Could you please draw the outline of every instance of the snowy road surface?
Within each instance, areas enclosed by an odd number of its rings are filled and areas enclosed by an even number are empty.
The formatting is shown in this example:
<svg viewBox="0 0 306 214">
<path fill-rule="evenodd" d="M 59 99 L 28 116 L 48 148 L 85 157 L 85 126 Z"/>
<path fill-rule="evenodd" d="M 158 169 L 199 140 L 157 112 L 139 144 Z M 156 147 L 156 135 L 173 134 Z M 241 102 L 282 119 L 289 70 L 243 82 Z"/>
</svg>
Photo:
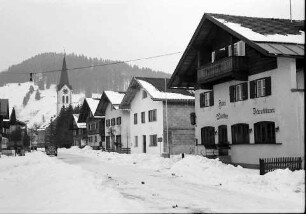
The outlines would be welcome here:
<svg viewBox="0 0 306 214">
<path fill-rule="evenodd" d="M 124 197 L 141 202 L 146 208 L 148 212 L 194 212 L 198 213 L 225 212 L 289 212 L 290 203 L 280 200 L 276 200 L 262 196 L 256 196 L 248 194 L 243 194 L 239 192 L 229 191 L 222 189 L 216 185 L 215 187 L 200 185 L 186 182 L 176 176 L 164 174 L 154 170 L 140 169 L 136 167 L 114 164 L 87 157 L 61 152 L 59 158 L 64 161 L 71 164 L 80 166 L 84 169 L 90 171 L 100 177 L 109 178 L 102 184 L 119 191 Z"/>
<path fill-rule="evenodd" d="M 258 177 L 256 170 L 250 170 L 228 166 L 215 161 L 206 160 L 201 157 L 192 157 L 181 160 L 179 156 L 168 159 L 146 155 L 123 155 L 98 151 L 74 149 L 60 149 L 58 157 L 50 157 L 41 152 L 27 153 L 26 157 L 9 157 L 0 159 L 0 213 L 20 212 L 24 213 L 63 212 L 97 212 L 102 213 L 117 212 L 139 213 L 150 212 L 178 212 L 191 213 L 232 212 L 236 213 L 255 212 L 304 212 L 304 170 L 299 172 L 292 172 L 283 170 L 270 175 Z M 210 177 L 200 174 L 200 165 L 204 173 L 210 171 Z M 193 161 L 198 161 L 198 168 L 194 167 Z M 272 179 L 278 186 L 273 186 L 269 181 Z M 184 176 L 185 172 L 190 176 Z M 281 173 L 280 177 L 277 173 Z"/>
</svg>

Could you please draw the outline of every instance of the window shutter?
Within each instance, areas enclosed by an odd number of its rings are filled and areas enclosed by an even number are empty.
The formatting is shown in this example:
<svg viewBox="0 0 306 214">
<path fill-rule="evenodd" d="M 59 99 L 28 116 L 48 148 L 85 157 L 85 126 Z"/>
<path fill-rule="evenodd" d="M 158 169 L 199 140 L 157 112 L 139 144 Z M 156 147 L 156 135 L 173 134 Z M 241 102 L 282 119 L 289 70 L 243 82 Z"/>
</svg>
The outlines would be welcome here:
<svg viewBox="0 0 306 214">
<path fill-rule="evenodd" d="M 272 95 L 271 94 L 271 77 L 267 77 L 265 78 L 265 82 L 266 86 L 265 84 L 266 89 L 266 93 L 265 91 L 266 96 Z"/>
<path fill-rule="evenodd" d="M 234 96 L 235 94 L 235 86 L 231 86 L 229 87 L 230 97 L 230 102 L 235 102 Z"/>
<path fill-rule="evenodd" d="M 210 106 L 213 106 L 214 104 L 214 94 L 212 90 L 209 95 L 210 95 Z"/>
<path fill-rule="evenodd" d="M 211 59 L 212 64 L 215 60 L 215 51 L 213 51 L 211 55 L 212 61 Z"/>
<path fill-rule="evenodd" d="M 203 108 L 204 106 L 204 93 L 201 93 L 200 96 L 200 108 Z"/>
<path fill-rule="evenodd" d="M 243 83 L 242 86 L 242 100 L 244 100 L 248 99 L 248 83 L 246 82 L 247 83 Z"/>
<path fill-rule="evenodd" d="M 243 41 L 239 41 L 238 44 L 238 56 L 245 56 L 245 43 Z"/>
<path fill-rule="evenodd" d="M 254 80 L 255 81 L 251 81 L 250 84 L 250 98 L 252 99 L 256 97 L 256 81 Z"/>
<path fill-rule="evenodd" d="M 228 47 L 228 56 L 232 56 L 232 46 L 230 44 Z"/>
</svg>

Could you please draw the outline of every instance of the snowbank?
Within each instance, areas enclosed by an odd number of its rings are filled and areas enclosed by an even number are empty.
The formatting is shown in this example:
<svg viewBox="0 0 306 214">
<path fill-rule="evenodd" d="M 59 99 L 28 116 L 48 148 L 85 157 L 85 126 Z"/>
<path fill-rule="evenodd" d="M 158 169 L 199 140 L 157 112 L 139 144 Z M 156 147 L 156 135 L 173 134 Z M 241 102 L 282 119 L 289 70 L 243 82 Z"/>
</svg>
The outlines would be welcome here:
<svg viewBox="0 0 306 214">
<path fill-rule="evenodd" d="M 28 212 L 32 213 L 37 212 L 41 213 L 48 212 L 46 213 L 57 212 L 55 213 L 66 212 L 70 213 L 93 212 L 105 213 L 114 212 L 145 212 L 144 208 L 136 202 L 125 198 L 118 192 L 113 189 L 107 188 L 102 184 L 103 178 L 94 175 L 78 167 L 65 163 L 57 158 L 46 156 L 43 152 L 36 152 L 28 153 L 23 157 L 1 157 L 0 162 L 0 212 L 7 213 L 15 212 L 22 213 Z"/>
<path fill-rule="evenodd" d="M 96 157 L 100 159 L 101 160 L 119 164 L 122 165 L 132 165 L 136 167 L 140 167 L 140 168 L 156 170 L 160 171 L 170 169 L 173 164 L 181 159 L 179 155 L 173 156 L 169 159 L 165 158 L 161 158 L 159 155 L 141 154 L 120 154 L 113 152 L 103 152 L 99 150 L 93 150 L 90 146 L 86 146 L 82 149 L 77 148 L 79 147 L 72 147 L 69 149 L 60 149 L 60 151 L 71 152 L 72 152 L 83 155 L 89 157 Z"/>
<path fill-rule="evenodd" d="M 243 168 L 239 166 L 236 167 L 232 165 L 224 164 L 216 159 L 208 159 L 201 156 L 187 155 L 183 160 L 180 155 L 175 155 L 170 158 L 163 158 L 158 155 L 140 154 L 123 154 L 103 152 L 98 150 L 92 150 L 90 146 L 80 150 L 77 146 L 70 149 L 62 149 L 63 152 L 75 153 L 86 156 L 98 158 L 102 161 L 108 161 L 122 165 L 132 165 L 137 167 L 155 170 L 177 177 L 188 182 L 208 186 L 217 186 L 225 189 L 259 195 L 265 194 L 265 196 L 276 198 L 286 198 L 289 200 L 304 200 L 305 188 L 305 171 L 301 170 L 293 172 L 287 169 L 283 170 L 278 170 L 268 173 L 263 176 L 259 175 L 259 170 L 249 169 Z"/>
<path fill-rule="evenodd" d="M 190 182 L 206 185 L 220 186 L 220 188 L 224 188 L 241 192 L 252 192 L 259 195 L 263 194 L 273 196 L 271 197 L 294 198 L 303 198 L 305 191 L 305 171 L 301 170 L 292 172 L 288 169 L 282 170 L 277 170 L 260 176 L 258 170 L 249 169 L 241 168 L 243 167 L 224 164 L 218 160 L 214 159 L 209 159 L 199 156 L 189 156 L 174 164 L 171 168 L 170 171 L 176 175 Z"/>
</svg>

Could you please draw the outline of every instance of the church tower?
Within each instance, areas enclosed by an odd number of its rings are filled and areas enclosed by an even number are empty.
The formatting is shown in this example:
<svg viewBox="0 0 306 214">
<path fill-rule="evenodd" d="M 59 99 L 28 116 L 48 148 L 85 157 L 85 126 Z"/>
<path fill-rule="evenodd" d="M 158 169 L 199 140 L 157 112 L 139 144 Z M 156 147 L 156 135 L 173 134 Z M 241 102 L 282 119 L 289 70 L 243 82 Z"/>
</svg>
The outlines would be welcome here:
<svg viewBox="0 0 306 214">
<path fill-rule="evenodd" d="M 65 56 L 64 56 L 62 68 L 60 78 L 59 84 L 57 86 L 57 114 L 58 116 L 60 112 L 62 107 L 65 106 L 65 108 L 72 104 L 72 87 L 69 83 L 68 74 L 66 64 Z"/>
</svg>

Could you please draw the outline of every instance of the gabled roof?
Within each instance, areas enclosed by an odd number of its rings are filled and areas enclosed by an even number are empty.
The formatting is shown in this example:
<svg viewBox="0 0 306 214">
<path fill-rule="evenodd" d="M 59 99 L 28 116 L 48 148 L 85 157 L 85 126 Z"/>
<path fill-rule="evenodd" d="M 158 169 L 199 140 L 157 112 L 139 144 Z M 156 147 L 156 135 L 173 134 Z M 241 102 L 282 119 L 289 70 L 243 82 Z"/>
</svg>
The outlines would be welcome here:
<svg viewBox="0 0 306 214">
<path fill-rule="evenodd" d="M 238 16 L 219 14 L 206 13 L 202 18 L 178 64 L 171 78 L 168 86 L 173 88 L 176 87 L 193 88 L 194 83 L 196 80 L 196 58 L 198 49 L 204 45 L 202 44 L 212 44 L 217 33 L 228 34 L 238 39 L 243 41 L 248 45 L 256 50 L 265 56 L 275 57 L 278 56 L 285 56 L 303 58 L 304 54 L 305 33 L 304 32 L 304 21 L 290 20 L 285 19 L 265 18 Z"/>
<path fill-rule="evenodd" d="M 99 99 L 93 98 L 85 98 L 83 102 L 82 108 L 81 108 L 78 120 L 78 123 L 86 122 L 86 119 L 90 113 L 95 117 L 93 118 L 103 118 L 99 116 L 94 116 L 95 113 L 98 105 L 99 103 Z"/>
<path fill-rule="evenodd" d="M 65 85 L 70 89 L 72 90 L 72 86 L 69 83 L 68 74 L 66 64 L 65 56 L 64 56 L 62 68 L 60 78 L 59 84 L 57 85 L 57 89 L 58 91 Z"/>
<path fill-rule="evenodd" d="M 159 101 L 168 100 L 174 102 L 194 102 L 194 95 L 193 91 L 190 91 L 182 89 L 167 89 L 166 86 L 169 81 L 169 79 L 161 78 L 155 78 L 137 77 L 133 77 L 128 88 L 126 93 L 120 105 L 121 110 L 122 109 L 129 109 L 130 104 L 133 99 L 140 88 L 143 88 L 148 94 L 153 101 Z"/>
<path fill-rule="evenodd" d="M 101 98 L 95 113 L 95 116 L 105 116 L 105 111 L 109 103 L 110 104 L 111 104 L 114 109 L 119 109 L 119 106 L 125 94 L 125 92 L 106 91 L 105 91 L 104 91 L 102 95 L 101 94 Z"/>
<path fill-rule="evenodd" d="M 78 129 L 79 128 L 86 128 L 86 123 L 78 123 L 79 114 L 73 114 L 73 118 L 75 123 Z"/>
</svg>

